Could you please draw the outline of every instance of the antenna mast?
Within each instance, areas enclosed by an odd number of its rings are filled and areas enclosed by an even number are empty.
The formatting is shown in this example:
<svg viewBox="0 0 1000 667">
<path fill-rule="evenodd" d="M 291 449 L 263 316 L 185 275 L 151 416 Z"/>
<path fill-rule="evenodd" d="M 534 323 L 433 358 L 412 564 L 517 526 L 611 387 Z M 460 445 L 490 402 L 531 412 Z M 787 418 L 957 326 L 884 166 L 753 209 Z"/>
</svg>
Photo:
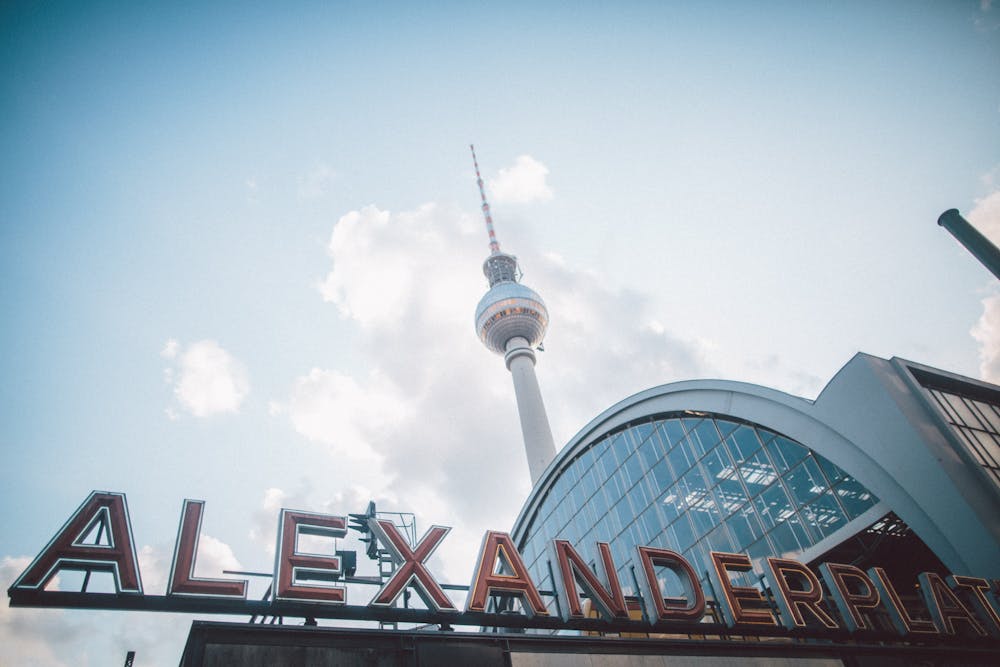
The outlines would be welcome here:
<svg viewBox="0 0 1000 667">
<path fill-rule="evenodd" d="M 481 196 L 482 204 L 482 209 L 485 219 L 489 238 L 491 254 L 500 254 L 500 248 L 495 233 L 489 205 L 485 193 L 483 180 L 481 177 L 474 149 L 474 145 L 470 144 L 470 149 L 472 153 L 479 191 Z"/>
</svg>

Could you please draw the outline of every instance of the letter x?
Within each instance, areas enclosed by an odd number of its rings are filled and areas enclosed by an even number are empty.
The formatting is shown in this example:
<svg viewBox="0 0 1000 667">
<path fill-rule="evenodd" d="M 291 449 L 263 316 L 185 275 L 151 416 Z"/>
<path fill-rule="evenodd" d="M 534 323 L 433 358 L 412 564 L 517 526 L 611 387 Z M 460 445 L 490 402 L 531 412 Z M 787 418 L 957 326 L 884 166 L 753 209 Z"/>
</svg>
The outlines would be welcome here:
<svg viewBox="0 0 1000 667">
<path fill-rule="evenodd" d="M 457 612 L 456 608 L 426 567 L 425 563 L 452 528 L 434 525 L 425 534 L 415 548 L 411 550 L 407 541 L 391 521 L 371 518 L 368 524 L 375 536 L 390 553 L 397 567 L 392 577 L 383 586 L 370 604 L 377 606 L 391 606 L 408 585 L 413 585 L 427 606 L 439 611 Z"/>
</svg>

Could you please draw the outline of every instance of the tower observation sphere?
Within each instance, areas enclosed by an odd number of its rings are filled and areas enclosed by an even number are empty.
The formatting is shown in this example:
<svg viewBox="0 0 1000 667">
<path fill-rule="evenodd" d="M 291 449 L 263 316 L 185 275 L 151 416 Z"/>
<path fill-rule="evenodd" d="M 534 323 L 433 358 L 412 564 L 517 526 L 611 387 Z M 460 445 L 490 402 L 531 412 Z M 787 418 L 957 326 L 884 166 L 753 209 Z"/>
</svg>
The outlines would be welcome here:
<svg viewBox="0 0 1000 667">
<path fill-rule="evenodd" d="M 477 306 L 475 320 L 476 331 L 485 346 L 495 353 L 504 355 L 506 365 L 512 376 L 532 483 L 536 483 L 548 465 L 555 457 L 555 447 L 534 369 L 536 358 L 535 351 L 543 340 L 548 322 L 548 311 L 542 299 L 535 291 L 520 283 L 520 273 L 516 257 L 501 251 L 493 227 L 493 223 L 473 147 L 471 146 L 490 244 L 491 253 L 483 263 L 483 271 L 488 280 L 490 287 Z"/>
</svg>

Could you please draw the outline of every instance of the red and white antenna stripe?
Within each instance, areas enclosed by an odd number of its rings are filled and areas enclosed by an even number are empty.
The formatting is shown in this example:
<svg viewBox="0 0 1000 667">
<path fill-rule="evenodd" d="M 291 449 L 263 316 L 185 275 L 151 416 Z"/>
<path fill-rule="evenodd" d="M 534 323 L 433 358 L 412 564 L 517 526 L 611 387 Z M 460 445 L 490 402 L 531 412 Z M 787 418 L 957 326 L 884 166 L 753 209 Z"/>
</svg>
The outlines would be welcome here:
<svg viewBox="0 0 1000 667">
<path fill-rule="evenodd" d="M 470 143 L 470 148 L 474 162 L 475 169 L 477 180 L 482 202 L 482 210 L 484 215 L 489 238 L 491 254 L 500 254 L 500 247 L 495 234 L 489 205 L 485 193 L 483 180 L 481 177 L 473 145 Z"/>
</svg>

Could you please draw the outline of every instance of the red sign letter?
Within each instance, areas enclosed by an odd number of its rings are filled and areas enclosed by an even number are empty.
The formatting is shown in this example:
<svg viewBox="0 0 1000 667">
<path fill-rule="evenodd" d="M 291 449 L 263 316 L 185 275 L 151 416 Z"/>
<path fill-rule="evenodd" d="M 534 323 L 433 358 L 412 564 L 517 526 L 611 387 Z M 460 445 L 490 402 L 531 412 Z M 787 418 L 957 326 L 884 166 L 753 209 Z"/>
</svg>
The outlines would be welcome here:
<svg viewBox="0 0 1000 667">
<path fill-rule="evenodd" d="M 601 556 L 601 565 L 608 583 L 607 589 L 567 540 L 556 540 L 551 541 L 553 555 L 559 574 L 556 584 L 562 605 L 564 620 L 584 617 L 576 585 L 578 581 L 593 604 L 604 618 L 611 620 L 629 620 L 628 612 L 624 596 L 616 572 L 608 543 L 598 542 L 597 546 Z"/>
<path fill-rule="evenodd" d="M 758 589 L 749 587 L 733 586 L 728 571 L 744 572 L 752 570 L 752 565 L 747 555 L 715 552 L 710 552 L 714 570 L 714 578 L 723 593 L 720 600 L 727 622 L 731 626 L 742 624 L 757 625 L 778 625 L 770 608 L 745 609 L 744 602 L 750 603 L 758 607 L 765 606 L 766 602 Z"/>
<path fill-rule="evenodd" d="M 195 578 L 194 571 L 205 501 L 185 499 L 182 506 L 181 519 L 166 591 L 167 596 L 178 595 L 206 597 L 231 597 L 246 598 L 247 581 Z"/>
<path fill-rule="evenodd" d="M 644 546 L 638 546 L 637 551 L 644 576 L 639 580 L 644 589 L 647 616 L 652 623 L 672 620 L 698 622 L 704 615 L 706 602 L 704 594 L 692 566 L 679 554 L 670 550 Z M 655 571 L 656 566 L 666 567 L 679 577 L 686 591 L 686 598 L 664 598 Z"/>
<path fill-rule="evenodd" d="M 387 520 L 370 519 L 368 524 L 372 532 L 391 554 L 397 568 L 393 575 L 385 584 L 369 604 L 377 606 L 390 606 L 408 585 L 413 585 L 427 606 L 438 611 L 458 612 L 453 604 L 430 573 L 425 564 L 440 543 L 449 532 L 451 528 L 434 525 L 425 534 L 415 548 L 411 550 L 404 536 L 400 534 L 393 523 Z"/>
<path fill-rule="evenodd" d="M 781 612 L 781 619 L 784 626 L 789 629 L 804 628 L 808 626 L 801 610 L 806 610 L 823 625 L 828 629 L 838 629 L 840 625 L 820 606 L 823 599 L 823 592 L 819 581 L 815 574 L 804 565 L 796 561 L 769 557 L 767 563 L 774 588 L 778 594 L 775 598 Z M 801 589 L 793 589 L 790 582 L 793 578 L 805 586 Z"/>
<path fill-rule="evenodd" d="M 872 629 L 871 622 L 862 614 L 861 609 L 874 609 L 880 605 L 880 596 L 871 579 L 861 570 L 855 566 L 833 563 L 824 563 L 819 566 L 820 572 L 830 591 L 831 595 L 848 631 L 853 632 Z"/>
<path fill-rule="evenodd" d="M 143 593 L 137 564 L 127 506 L 124 494 L 94 491 L 74 513 L 39 555 L 10 588 L 42 589 L 59 570 L 106 571 L 113 575 L 116 589 L 119 593 Z M 94 543 L 84 542 L 96 531 Z"/>
<path fill-rule="evenodd" d="M 944 582 L 938 574 L 926 571 L 918 576 L 922 595 L 934 621 L 940 631 L 947 634 L 956 634 L 954 621 L 961 621 L 967 624 L 977 636 L 986 636 L 987 632 L 972 612 L 955 594 Z"/>
<path fill-rule="evenodd" d="M 329 582 L 338 580 L 342 572 L 340 557 L 300 553 L 297 548 L 298 536 L 303 535 L 342 537 L 347 534 L 345 517 L 294 511 L 282 509 L 279 517 L 278 540 L 276 554 L 274 599 L 295 600 L 345 604 L 345 591 L 343 587 L 326 584 L 303 585 L 297 582 L 305 580 Z"/>
<path fill-rule="evenodd" d="M 484 612 L 488 598 L 493 593 L 510 593 L 520 596 L 524 610 L 528 615 L 548 616 L 548 612 L 535 586 L 531 580 L 526 568 L 509 535 L 503 532 L 489 531 L 484 536 L 466 607 L 466 611 Z M 510 574 L 495 573 L 495 566 L 499 558 L 503 570 Z"/>
<path fill-rule="evenodd" d="M 877 589 L 893 623 L 898 633 L 902 635 L 913 634 L 939 634 L 933 622 L 927 620 L 915 619 L 909 614 L 897 592 L 891 583 L 884 569 L 880 567 L 873 567 L 867 570 L 873 584 Z"/>
</svg>

